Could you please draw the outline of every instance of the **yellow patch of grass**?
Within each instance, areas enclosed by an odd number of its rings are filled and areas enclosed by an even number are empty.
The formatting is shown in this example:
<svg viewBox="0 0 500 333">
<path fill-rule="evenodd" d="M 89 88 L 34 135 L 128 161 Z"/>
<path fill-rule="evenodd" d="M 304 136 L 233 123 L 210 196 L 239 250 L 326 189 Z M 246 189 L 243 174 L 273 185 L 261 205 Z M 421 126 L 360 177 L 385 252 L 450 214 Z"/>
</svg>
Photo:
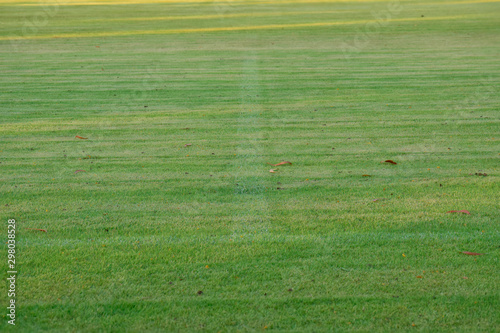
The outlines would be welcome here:
<svg viewBox="0 0 500 333">
<path fill-rule="evenodd" d="M 251 17 L 270 17 L 281 16 L 300 15 L 319 14 L 340 13 L 353 12 L 351 11 L 300 11 L 295 12 L 266 12 L 244 13 L 227 14 L 221 15 L 217 14 L 213 15 L 199 15 L 177 16 L 148 17 L 121 18 L 101 19 L 95 19 L 83 20 L 81 21 L 90 22 L 103 21 L 107 22 L 124 21 L 145 21 L 178 20 L 216 19 L 221 17 L 226 18 Z"/>
<path fill-rule="evenodd" d="M 377 22 L 377 20 L 356 20 L 354 21 L 320 22 L 308 23 L 286 24 L 275 24 L 252 26 L 228 27 L 218 27 L 196 28 L 148 30 L 116 31 L 89 32 L 81 33 L 52 34 L 48 35 L 36 35 L 23 37 L 3 36 L 0 40 L 33 39 L 69 38 L 113 37 L 139 35 L 153 35 L 172 34 L 195 33 L 220 32 L 259 30 L 286 29 L 301 28 L 324 27 L 346 25 L 364 24 L 368 23 Z M 462 15 L 458 16 L 451 16 L 407 18 L 393 19 L 387 21 L 389 22 L 403 22 L 420 21 L 443 20 L 454 20 L 474 17 L 472 15 Z"/>
</svg>

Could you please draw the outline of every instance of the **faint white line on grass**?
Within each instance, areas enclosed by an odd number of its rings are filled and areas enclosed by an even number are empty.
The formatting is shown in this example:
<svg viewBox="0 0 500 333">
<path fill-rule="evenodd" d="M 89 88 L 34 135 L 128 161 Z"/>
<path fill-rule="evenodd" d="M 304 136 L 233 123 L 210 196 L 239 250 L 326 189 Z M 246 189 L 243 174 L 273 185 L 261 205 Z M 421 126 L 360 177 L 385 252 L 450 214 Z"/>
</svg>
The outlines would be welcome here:
<svg viewBox="0 0 500 333">
<path fill-rule="evenodd" d="M 258 30 L 268 30 L 292 28 L 304 28 L 327 27 L 347 25 L 366 24 L 372 22 L 377 22 L 377 20 L 358 20 L 354 21 L 322 22 L 291 24 L 275 24 L 255 26 L 227 27 L 198 28 L 180 29 L 150 30 L 121 31 L 109 32 L 74 33 L 62 34 L 57 34 L 34 36 L 30 36 L 29 39 L 41 39 L 64 38 L 81 38 L 104 37 L 115 37 L 141 35 L 156 35 L 173 34 L 196 33 L 219 32 L 245 31 Z M 388 20 L 388 22 L 403 22 L 422 21 L 445 20 L 453 20 L 476 17 L 476 15 L 462 15 L 458 16 L 448 16 L 417 18 L 405 18 Z M 16 36 L 2 36 L 0 40 L 11 40 L 16 38 Z"/>
<path fill-rule="evenodd" d="M 233 233 L 235 237 L 244 233 L 267 232 L 267 222 L 269 219 L 269 210 L 266 195 L 266 189 L 264 177 L 265 165 L 261 165 L 263 152 L 263 148 L 259 142 L 261 134 L 260 132 L 262 107 L 260 103 L 261 95 L 258 62 L 255 54 L 245 55 L 243 66 L 243 77 L 241 82 L 240 93 L 241 103 L 238 120 L 236 153 L 234 165 L 234 180 L 235 184 L 234 199 L 238 207 L 233 217 L 234 229 Z"/>
</svg>

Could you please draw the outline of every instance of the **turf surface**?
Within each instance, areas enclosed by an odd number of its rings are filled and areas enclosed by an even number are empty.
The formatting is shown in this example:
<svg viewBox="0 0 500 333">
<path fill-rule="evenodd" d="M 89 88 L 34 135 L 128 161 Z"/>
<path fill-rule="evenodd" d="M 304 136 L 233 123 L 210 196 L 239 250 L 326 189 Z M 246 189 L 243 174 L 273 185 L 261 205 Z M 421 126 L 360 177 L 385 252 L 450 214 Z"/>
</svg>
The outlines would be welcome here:
<svg viewBox="0 0 500 333">
<path fill-rule="evenodd" d="M 17 331 L 182 331 L 245 332 L 266 330 L 288 332 L 425 330 L 429 331 L 496 331 L 500 327 L 498 137 L 500 26 L 500 1 L 233 1 L 209 2 L 139 1 L 91 1 L 48 2 L 0 0 L 0 218 L 17 220 Z M 7 247 L 2 248 L 2 275 L 7 277 Z M 8 293 L 2 289 L 0 300 L 6 306 Z M 11 328 L 3 311 L 2 329 Z M 468 256 L 460 251 L 480 252 L 483 256 Z M 446 212 L 467 209 L 471 215 Z M 292 165 L 270 166 L 288 160 Z M 398 164 L 379 163 L 389 159 Z"/>
</svg>

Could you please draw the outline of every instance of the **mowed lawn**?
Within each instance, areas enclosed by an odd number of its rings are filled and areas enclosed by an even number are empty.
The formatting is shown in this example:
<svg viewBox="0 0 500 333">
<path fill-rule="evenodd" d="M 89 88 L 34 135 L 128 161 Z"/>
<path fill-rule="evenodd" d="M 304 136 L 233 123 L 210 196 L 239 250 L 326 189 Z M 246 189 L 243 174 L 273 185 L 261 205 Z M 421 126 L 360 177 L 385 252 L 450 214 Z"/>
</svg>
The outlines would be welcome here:
<svg viewBox="0 0 500 333">
<path fill-rule="evenodd" d="M 100 1 L 40 2 L 32 0 L 1 0 L 0 7 L 0 213 L 6 242 L 8 219 L 17 219 L 17 327 L 7 324 L 7 288 L 1 288 L 2 328 L 25 332 L 49 331 L 276 332 L 372 331 L 498 331 L 500 324 L 499 206 L 500 2 L 495 0 L 395 1 L 188 1 Z M 2 277 L 7 278 L 7 246 L 1 252 Z M 470 214 L 446 213 L 451 210 L 468 210 Z M 292 165 L 269 166 L 287 160 Z M 484 254 L 471 257 L 462 251 Z M 398 164 L 380 163 L 389 159 Z"/>
</svg>

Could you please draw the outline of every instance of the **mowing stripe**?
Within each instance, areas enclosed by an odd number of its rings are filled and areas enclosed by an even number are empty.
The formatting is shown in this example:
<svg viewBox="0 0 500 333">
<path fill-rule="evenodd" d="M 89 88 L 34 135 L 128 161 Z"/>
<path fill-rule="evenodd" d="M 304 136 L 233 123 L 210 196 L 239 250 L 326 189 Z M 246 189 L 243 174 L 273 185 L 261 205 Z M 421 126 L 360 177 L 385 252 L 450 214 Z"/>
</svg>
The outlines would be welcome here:
<svg viewBox="0 0 500 333">
<path fill-rule="evenodd" d="M 44 3 L 39 2 L 35 3 L 21 3 L 17 0 L 9 1 L 0 1 L 0 5 L 34 6 L 44 6 L 52 4 L 62 6 L 94 6 L 105 5 L 110 6 L 114 5 L 159 4 L 182 5 L 192 5 L 211 4 L 215 6 L 219 4 L 226 6 L 253 5 L 268 4 L 278 5 L 293 4 L 308 4 L 331 3 L 363 3 L 384 2 L 384 0 L 363 0 L 359 1 L 337 0 L 295 0 L 273 1 L 230 1 L 229 3 L 224 1 L 221 2 L 209 0 L 185 0 L 181 1 L 177 0 L 146 0 L 142 1 L 138 0 L 128 1 L 101 1 L 59 2 L 56 0 Z M 402 2 L 407 5 L 430 5 L 446 5 L 465 4 L 488 3 L 495 3 L 500 2 L 500 0 L 465 0 L 463 1 L 437 2 L 419 3 L 412 3 Z"/>
<path fill-rule="evenodd" d="M 321 3 L 363 3 L 384 2 L 387 0 L 308 0 L 294 0 L 272 1 L 260 1 L 256 0 L 248 1 L 225 1 L 203 0 L 140 0 L 120 1 L 106 0 L 80 1 L 76 0 L 74 1 L 68 0 L 59 2 L 58 0 L 53 0 L 52 3 L 64 6 L 77 6 L 86 5 L 90 6 L 105 5 L 119 5 L 148 4 L 167 4 L 190 5 L 208 4 L 219 5 L 219 4 L 227 6 L 260 4 L 272 4 L 276 5 L 287 4 L 297 4 L 304 3 L 308 4 Z M 31 2 L 19 3 L 22 1 L 16 0 L 8 1 L 2 0 L 0 4 L 7 4 L 23 6 L 41 6 L 46 5 L 49 3 Z"/>
<path fill-rule="evenodd" d="M 237 3 L 237 5 L 260 4 L 272 4 L 276 5 L 285 4 L 292 4 L 296 3 L 299 4 L 303 3 L 303 4 L 326 3 L 335 3 L 340 2 L 353 4 L 354 3 L 358 3 L 360 4 L 366 2 L 385 2 L 377 0 L 355 1 L 341 1 L 343 0 L 338 1 L 320 0 L 288 0 L 284 1 L 263 1 L 247 3 Z M 500 2 L 500 0 L 465 0 L 463 1 L 441 2 L 429 2 L 424 4 L 429 5 L 446 5 L 463 4 L 486 3 L 493 3 Z M 399 1 L 402 3 L 400 5 L 421 5 L 424 3 L 410 3 L 403 1 Z"/>
<path fill-rule="evenodd" d="M 81 38 L 104 37 L 117 37 L 122 36 L 145 35 L 179 34 L 190 33 L 225 32 L 237 31 L 266 30 L 292 28 L 301 28 L 324 27 L 344 25 L 350 25 L 374 23 L 378 20 L 355 20 L 357 21 L 333 22 L 301 23 L 297 24 L 275 24 L 255 26 L 227 27 L 200 28 L 180 29 L 150 30 L 119 31 L 113 32 L 100 32 L 78 33 L 57 34 L 33 36 L 1 36 L 0 40 L 9 40 L 13 41 L 18 40 L 41 39 L 64 38 Z M 453 20 L 477 17 L 477 15 L 462 15 L 459 16 L 425 17 L 393 19 L 388 20 L 385 22 L 405 22 L 420 21 L 443 20 Z"/>
<path fill-rule="evenodd" d="M 148 21 L 171 20 L 185 20 L 208 19 L 228 18 L 249 17 L 271 17 L 280 16 L 297 15 L 320 14 L 347 13 L 354 11 L 301 11 L 299 12 L 264 12 L 248 13 L 226 14 L 204 15 L 180 16 L 147 17 L 122 18 L 104 19 L 92 19 L 77 21 L 80 22 L 99 22 L 103 21 L 107 22 L 122 21 Z"/>
<path fill-rule="evenodd" d="M 486 3 L 496 3 L 500 2 L 500 0 L 466 0 L 464 1 L 455 1 L 439 3 L 433 2 L 421 3 L 417 3 L 414 5 L 447 5 L 466 4 Z"/>
</svg>

